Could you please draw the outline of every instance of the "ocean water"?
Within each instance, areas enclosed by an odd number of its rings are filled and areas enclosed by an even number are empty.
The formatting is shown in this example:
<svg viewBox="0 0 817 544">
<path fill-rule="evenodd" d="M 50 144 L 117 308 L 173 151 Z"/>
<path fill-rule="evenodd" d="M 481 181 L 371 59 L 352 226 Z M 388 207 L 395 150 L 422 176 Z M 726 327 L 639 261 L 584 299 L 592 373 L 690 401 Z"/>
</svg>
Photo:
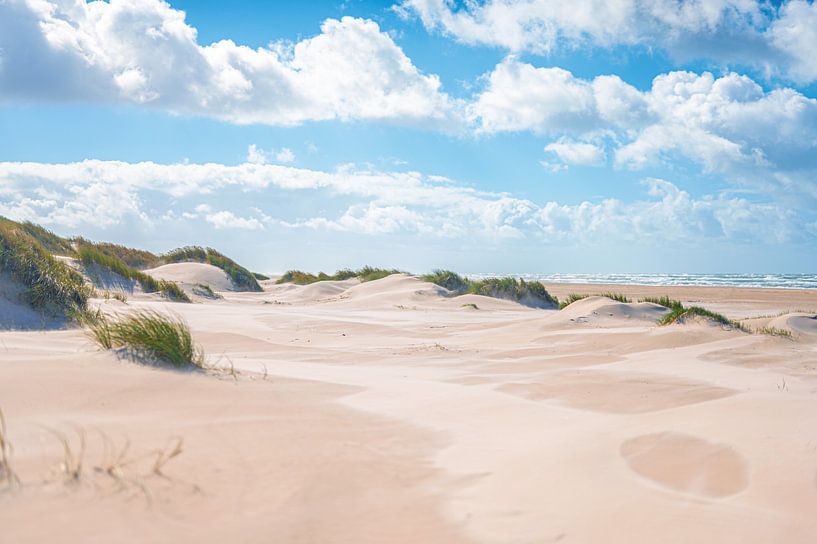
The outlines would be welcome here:
<svg viewBox="0 0 817 544">
<path fill-rule="evenodd" d="M 538 274 L 528 273 L 526 274 L 511 274 L 527 281 L 541 281 L 545 283 L 613 284 L 628 284 L 670 286 L 719 286 L 742 287 L 777 288 L 802 289 L 817 289 L 817 274 Z M 488 277 L 502 276 L 507 274 L 494 274 L 478 273 L 467 276 L 476 279 Z"/>
</svg>

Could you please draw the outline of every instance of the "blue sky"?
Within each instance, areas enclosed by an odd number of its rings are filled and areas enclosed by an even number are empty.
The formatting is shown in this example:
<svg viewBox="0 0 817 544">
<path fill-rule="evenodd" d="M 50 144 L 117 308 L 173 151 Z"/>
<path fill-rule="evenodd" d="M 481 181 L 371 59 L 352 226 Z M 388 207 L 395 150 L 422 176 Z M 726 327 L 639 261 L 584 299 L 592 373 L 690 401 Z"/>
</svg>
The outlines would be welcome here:
<svg viewBox="0 0 817 544">
<path fill-rule="evenodd" d="M 468 272 L 807 272 L 817 265 L 817 70 L 817 5 L 803 0 L 769 3 L 744 0 L 625 0 L 616 4 L 597 1 L 511 0 L 456 3 L 439 0 L 274 2 L 0 0 L 0 215 L 36 221 L 55 231 L 164 251 L 183 244 L 210 244 L 259 270 L 274 272 L 293 267 L 315 270 L 372 264 L 421 271 L 442 266 Z"/>
</svg>

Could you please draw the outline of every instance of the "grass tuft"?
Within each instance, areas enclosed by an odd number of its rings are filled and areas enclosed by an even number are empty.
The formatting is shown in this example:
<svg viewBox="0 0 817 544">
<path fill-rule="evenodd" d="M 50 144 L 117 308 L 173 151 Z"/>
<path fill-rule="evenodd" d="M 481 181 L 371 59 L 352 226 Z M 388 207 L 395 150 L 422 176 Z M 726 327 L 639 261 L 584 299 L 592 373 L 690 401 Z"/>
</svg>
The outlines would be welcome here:
<svg viewBox="0 0 817 544">
<path fill-rule="evenodd" d="M 589 297 L 591 295 L 584 294 L 580 294 L 570 293 L 565 300 L 561 301 L 559 307 L 560 310 L 565 308 L 571 304 L 578 301 Z"/>
<path fill-rule="evenodd" d="M 621 293 L 609 292 L 604 292 L 597 295 L 600 296 L 605 297 L 621 303 L 630 303 L 633 301 Z"/>
<path fill-rule="evenodd" d="M 180 317 L 170 317 L 154 311 L 143 310 L 124 317 L 111 319 L 98 312 L 87 317 L 85 323 L 89 328 L 92 338 L 104 349 L 121 348 L 137 360 L 161 362 L 169 364 L 177 368 L 192 367 L 203 367 L 204 353 L 194 342 L 188 326 Z"/>
<path fill-rule="evenodd" d="M 0 483 L 9 489 L 14 489 L 20 485 L 20 481 L 17 475 L 11 466 L 11 457 L 13 449 L 8 438 L 4 413 L 0 409 Z"/>
<path fill-rule="evenodd" d="M 792 338 L 792 334 L 789 330 L 766 326 L 767 327 L 762 327 L 755 330 L 756 333 L 768 335 L 788 338 Z"/>
<path fill-rule="evenodd" d="M 321 272 L 317 275 L 299 270 L 290 270 L 284 273 L 276 282 L 277 284 L 290 283 L 298 285 L 306 285 L 321 281 L 341 281 L 354 278 L 358 278 L 362 282 L 374 281 L 395 274 L 403 273 L 403 271 L 392 269 L 387 269 L 365 266 L 358 270 L 346 269 L 342 269 L 331 275 Z"/>
<path fill-rule="evenodd" d="M 667 314 L 659 321 L 659 325 L 667 325 L 679 322 L 691 317 L 702 317 L 713 321 L 721 325 L 747 332 L 745 326 L 738 322 L 727 318 L 721 314 L 714 312 L 698 306 L 685 307 L 682 305 L 670 308 L 671 311 Z"/>
<path fill-rule="evenodd" d="M 447 270 L 434 270 L 432 273 L 424 275 L 421 277 L 423 281 L 433 283 L 450 291 L 457 294 L 462 294 L 466 292 L 469 285 L 469 281 L 453 271 Z"/>
<path fill-rule="evenodd" d="M 488 278 L 481 280 L 470 280 L 448 270 L 436 270 L 421 277 L 424 281 L 433 283 L 448 290 L 454 295 L 473 294 L 514 301 L 530 306 L 551 306 L 558 305 L 558 300 L 549 294 L 543 283 L 537 281 L 527 282 L 523 279 L 519 279 L 511 277 L 493 278 Z"/>
</svg>

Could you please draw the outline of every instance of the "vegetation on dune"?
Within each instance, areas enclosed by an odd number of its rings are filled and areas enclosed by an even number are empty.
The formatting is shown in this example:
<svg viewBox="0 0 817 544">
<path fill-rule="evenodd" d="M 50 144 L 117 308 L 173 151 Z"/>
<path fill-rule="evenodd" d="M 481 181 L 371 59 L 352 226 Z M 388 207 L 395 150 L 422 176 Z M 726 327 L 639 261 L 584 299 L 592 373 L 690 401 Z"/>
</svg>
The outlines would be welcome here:
<svg viewBox="0 0 817 544">
<path fill-rule="evenodd" d="M 104 349 L 121 349 L 136 360 L 166 363 L 178 368 L 191 367 L 202 367 L 204 362 L 204 353 L 194 342 L 188 326 L 181 318 L 168 316 L 152 311 L 140 311 L 123 317 L 110 318 L 99 312 L 93 314 L 86 312 L 83 322 L 88 328 L 93 339 Z"/>
<path fill-rule="evenodd" d="M 530 305 L 539 305 L 558 306 L 558 300 L 549 294 L 544 285 L 537 281 L 527 282 L 523 280 L 510 277 L 502 278 L 487 278 L 482 280 L 469 282 L 468 293 L 515 301 Z"/>
<path fill-rule="evenodd" d="M 466 292 L 469 285 L 469 281 L 453 271 L 447 270 L 440 270 L 438 269 L 429 274 L 424 275 L 421 277 L 423 281 L 433 283 L 450 291 L 457 294 L 462 294 Z"/>
<path fill-rule="evenodd" d="M 120 261 L 129 267 L 139 270 L 156 267 L 163 264 L 160 257 L 148 251 L 136 249 L 116 244 L 108 243 L 95 243 L 80 237 L 72 239 L 79 248 L 90 247 L 99 253 L 111 257 Z"/>
<path fill-rule="evenodd" d="M 116 256 L 100 251 L 96 245 L 79 245 L 77 252 L 80 261 L 87 267 L 95 264 L 106 268 L 124 278 L 138 282 L 143 291 L 147 293 L 159 292 L 168 299 L 179 302 L 191 302 L 190 298 L 175 282 L 162 280 L 158 280 L 147 274 L 128 265 Z"/>
<path fill-rule="evenodd" d="M 321 272 L 317 275 L 299 270 L 290 270 L 284 273 L 276 282 L 277 284 L 290 283 L 298 285 L 305 285 L 321 281 L 341 281 L 354 278 L 358 278 L 362 282 L 374 281 L 395 274 L 403 273 L 402 271 L 394 269 L 387 269 L 365 266 L 358 270 L 346 269 L 342 269 L 331 275 Z"/>
<path fill-rule="evenodd" d="M 604 292 L 592 295 L 590 294 L 582 294 L 570 293 L 566 299 L 560 302 L 559 309 L 563 309 L 573 303 L 591 296 L 598 296 L 608 298 L 615 301 L 623 303 L 631 303 L 632 301 L 627 297 L 621 293 L 609 292 Z"/>
<path fill-rule="evenodd" d="M 433 283 L 448 290 L 454 295 L 469 294 L 474 294 L 496 298 L 516 301 L 530 306 L 558 306 L 558 300 L 549 294 L 543 283 L 536 281 L 529 282 L 511 277 L 495 278 L 488 278 L 480 280 L 471 280 L 448 270 L 436 270 L 421 277 L 423 280 Z"/>
<path fill-rule="evenodd" d="M 270 277 L 260 273 L 254 272 L 252 272 L 252 273 L 256 280 L 262 281 L 271 279 L 270 278 Z"/>
<path fill-rule="evenodd" d="M 625 303 L 630 303 L 632 302 L 629 298 L 624 295 L 620 293 L 610 292 L 604 292 L 597 295 L 608 298 L 618 302 Z"/>
<path fill-rule="evenodd" d="M 31 233 L 31 228 L 0 217 L 0 271 L 7 273 L 24 287 L 27 301 L 31 306 L 42 311 L 61 316 L 71 316 L 75 312 L 84 310 L 88 299 L 92 294 L 92 289 L 85 285 L 83 277 L 77 272 L 51 255 Z M 48 232 L 42 229 L 38 236 Z"/>
<path fill-rule="evenodd" d="M 74 256 L 74 250 L 70 240 L 63 238 L 48 230 L 36 224 L 29 221 L 19 223 L 20 228 L 37 241 L 42 247 L 46 251 L 53 255 L 70 256 Z"/>
<path fill-rule="evenodd" d="M 721 325 L 729 327 L 746 332 L 746 328 L 741 323 L 727 318 L 721 314 L 714 312 L 698 306 L 685 307 L 682 302 L 665 296 L 658 298 L 650 297 L 642 299 L 641 302 L 649 302 L 663 306 L 671 310 L 657 322 L 660 325 L 667 325 L 683 321 L 688 318 L 695 317 L 703 317 Z"/>
<path fill-rule="evenodd" d="M 263 290 L 259 284 L 254 274 L 231 259 L 212 248 L 205 248 L 197 246 L 187 246 L 170 251 L 161 257 L 164 263 L 195 262 L 210 264 L 223 270 L 231 279 L 236 288 L 240 290 L 259 292 Z"/>
<path fill-rule="evenodd" d="M 786 329 L 782 329 L 775 327 L 766 326 L 756 329 L 755 333 L 768 335 L 772 336 L 776 336 L 788 338 L 792 338 L 792 333 Z"/>
<path fill-rule="evenodd" d="M 218 299 L 222 298 L 222 296 L 213 291 L 210 285 L 198 283 L 193 288 L 193 292 L 197 295 L 212 299 Z"/>
<path fill-rule="evenodd" d="M 583 294 L 570 293 L 566 299 L 561 301 L 559 305 L 559 309 L 563 309 L 573 303 L 584 299 L 589 297 L 591 295 Z"/>
<path fill-rule="evenodd" d="M 646 302 L 656 304 L 674 310 L 679 309 L 683 309 L 683 305 L 679 300 L 671 299 L 667 296 L 657 297 L 647 297 L 642 299 L 638 302 Z"/>
</svg>

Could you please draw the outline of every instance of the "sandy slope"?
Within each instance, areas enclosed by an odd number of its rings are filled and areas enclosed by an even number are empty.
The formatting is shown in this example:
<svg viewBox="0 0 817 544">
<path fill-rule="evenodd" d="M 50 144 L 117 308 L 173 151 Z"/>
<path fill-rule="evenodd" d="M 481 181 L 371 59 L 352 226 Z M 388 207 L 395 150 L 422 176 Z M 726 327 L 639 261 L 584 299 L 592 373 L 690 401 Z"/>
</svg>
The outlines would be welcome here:
<svg viewBox="0 0 817 544">
<path fill-rule="evenodd" d="M 763 324 L 790 327 L 794 339 L 747 334 L 704 324 L 656 328 L 652 323 L 664 310 L 646 303 L 619 304 L 603 298 L 586 299 L 561 312 L 531 309 L 479 296 L 444 298 L 436 287 L 402 275 L 371 283 L 331 282 L 309 286 L 268 286 L 265 293 L 227 293 L 224 302 L 187 305 L 133 300 L 128 307 L 155 307 L 183 314 L 214 363 L 242 371 L 237 378 L 178 373 L 141 367 L 95 351 L 78 331 L 0 333 L 0 401 L 15 448 L 13 462 L 25 485 L 17 492 L 0 494 L 0 527 L 12 542 L 202 541 L 279 542 L 815 542 L 817 536 L 817 332 L 808 313 L 775 317 L 781 311 L 807 308 L 817 300 L 812 292 L 667 288 L 660 291 Z M 77 445 L 76 428 L 87 433 L 86 463 L 79 484 L 67 485 L 50 470 L 63 458 L 59 443 L 45 428 L 64 431 Z M 184 439 L 184 452 L 166 464 L 163 477 L 151 472 L 152 459 L 141 457 L 177 436 Z M 127 438 L 132 443 L 119 479 L 103 471 Z"/>
<path fill-rule="evenodd" d="M 185 286 L 197 285 L 198 284 L 206 285 L 216 291 L 231 291 L 235 289 L 232 281 L 228 275 L 221 269 L 212 265 L 204 263 L 188 262 L 182 263 L 172 263 L 143 271 L 157 279 L 177 282 Z"/>
</svg>

